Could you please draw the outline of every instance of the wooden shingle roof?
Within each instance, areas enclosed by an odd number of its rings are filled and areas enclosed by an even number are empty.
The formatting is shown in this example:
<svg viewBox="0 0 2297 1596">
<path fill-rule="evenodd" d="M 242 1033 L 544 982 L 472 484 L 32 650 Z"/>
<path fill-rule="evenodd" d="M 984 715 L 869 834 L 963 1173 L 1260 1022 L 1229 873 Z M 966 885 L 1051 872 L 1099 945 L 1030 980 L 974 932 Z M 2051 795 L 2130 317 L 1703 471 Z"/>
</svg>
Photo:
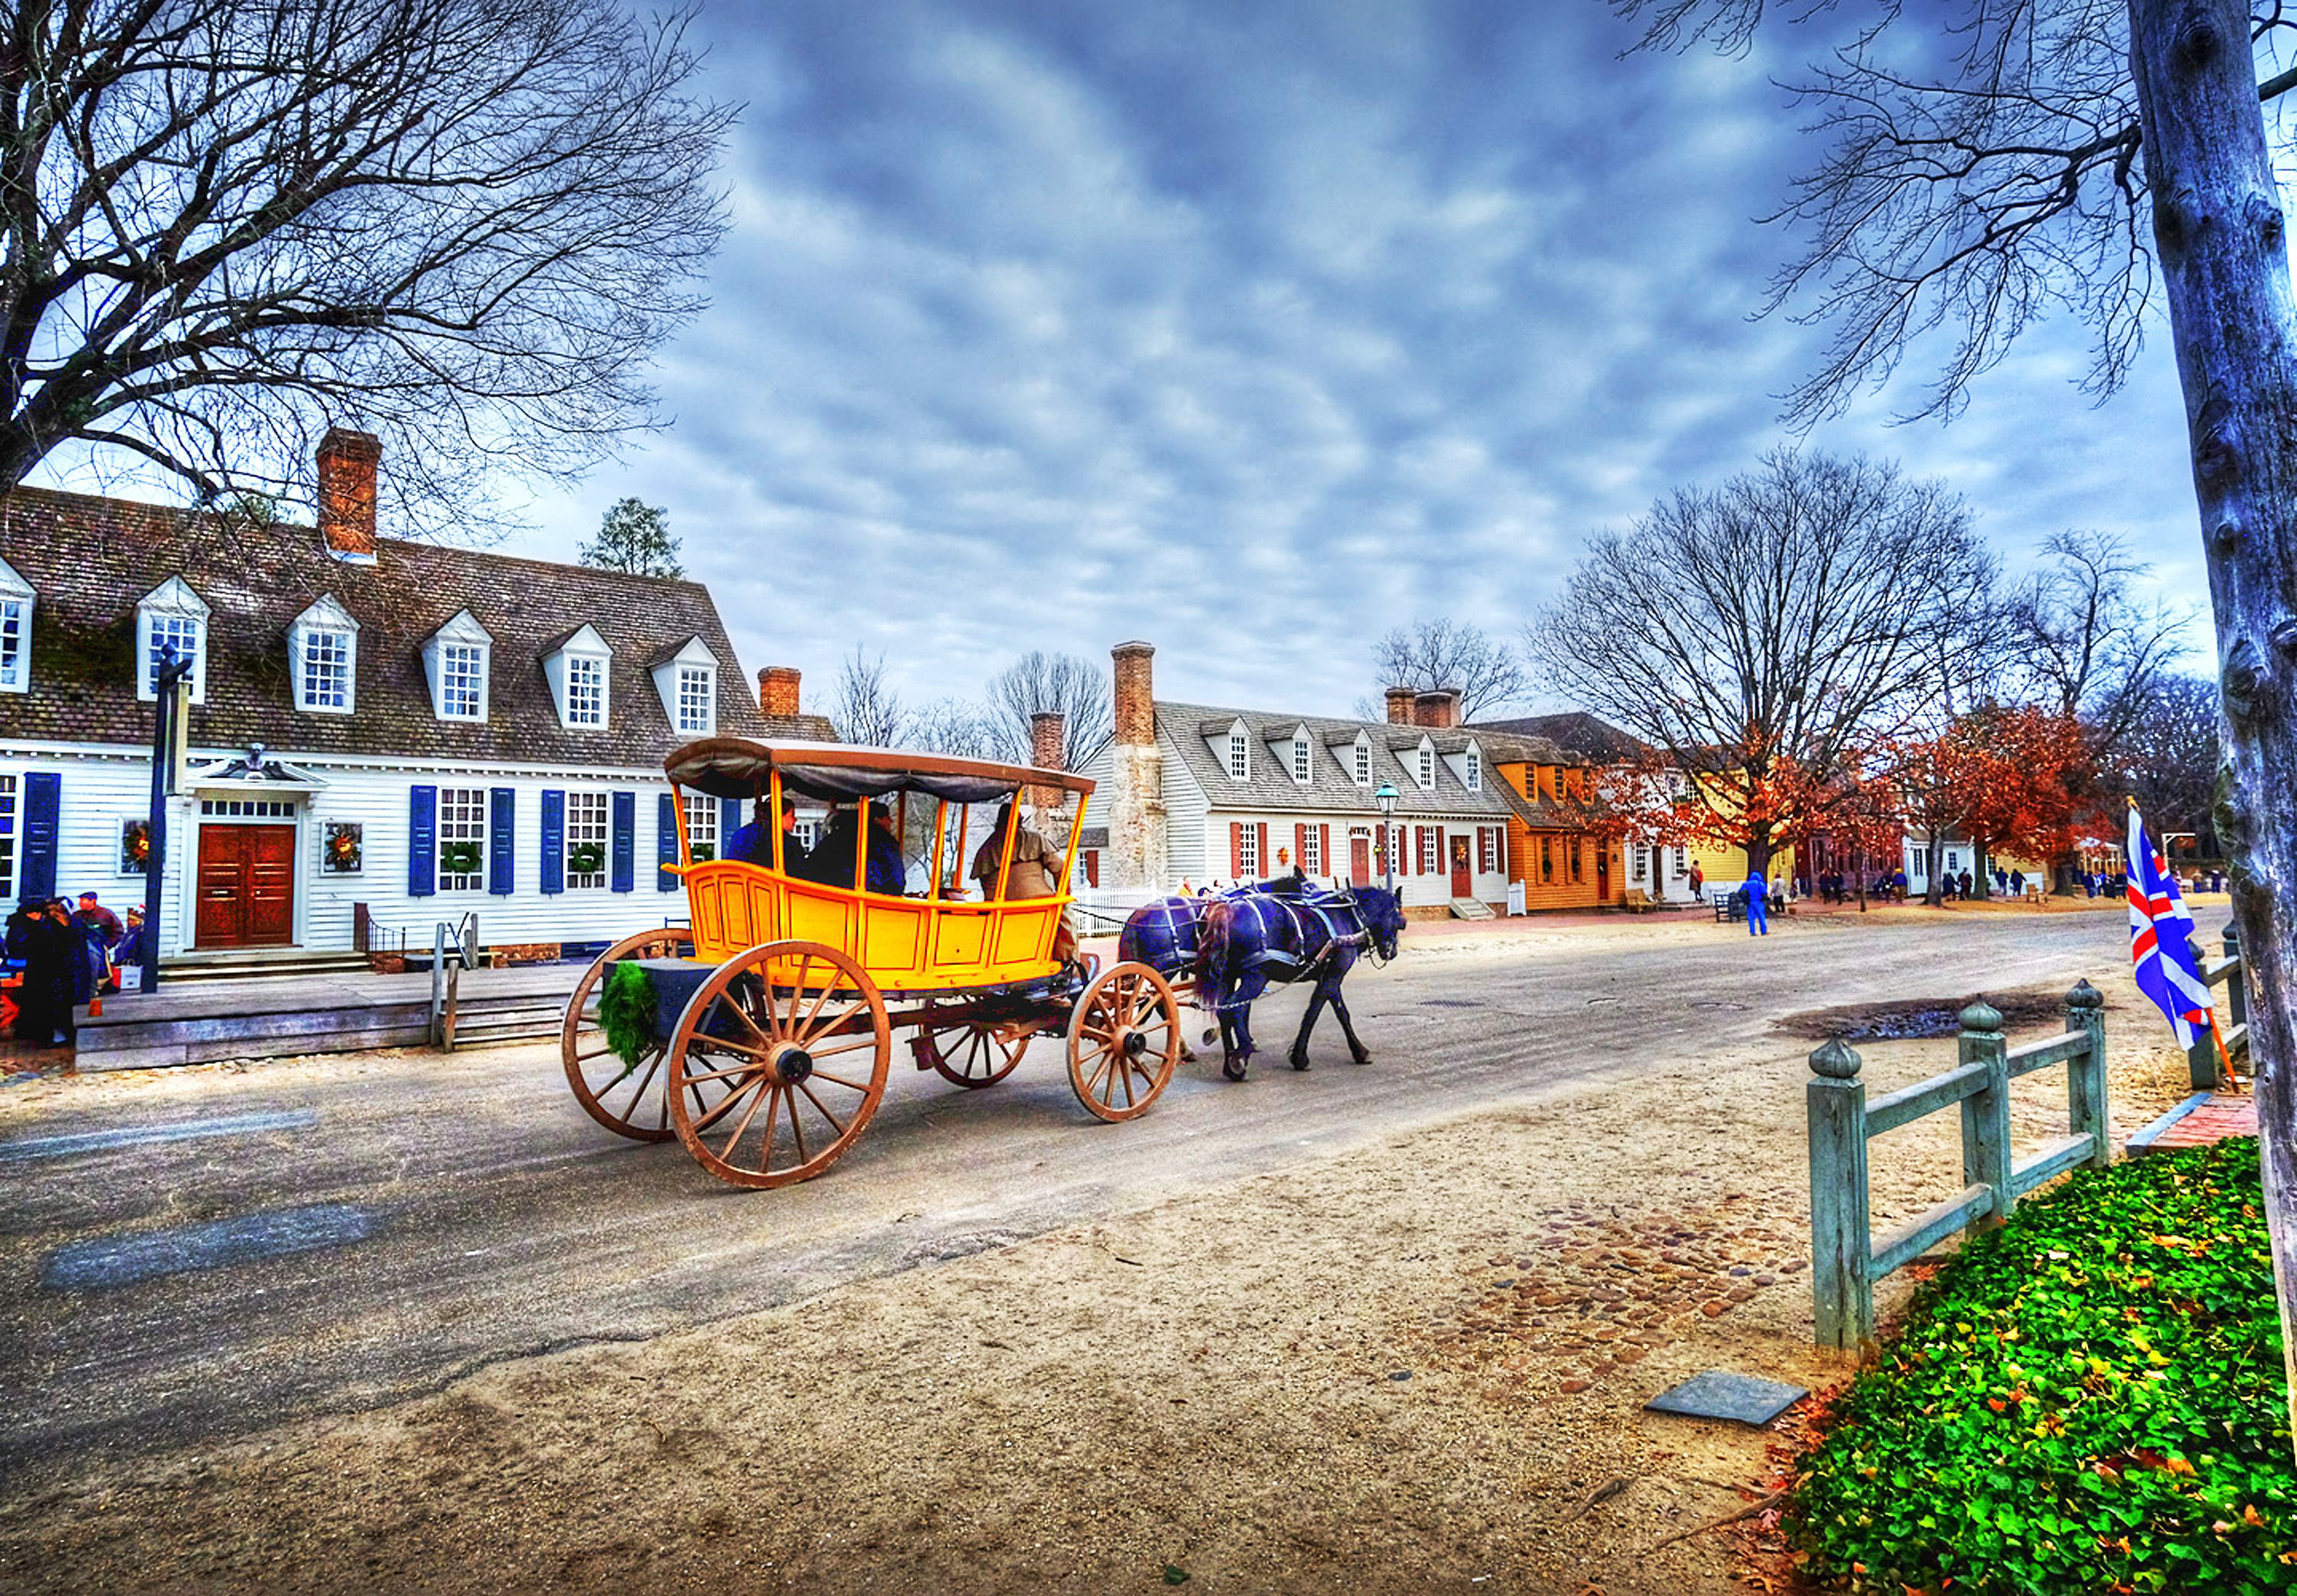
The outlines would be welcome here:
<svg viewBox="0 0 2297 1596">
<path fill-rule="evenodd" d="M 36 592 L 29 694 L 0 695 L 0 733 L 23 739 L 147 745 L 153 712 L 137 698 L 136 611 L 141 597 L 179 575 L 209 606 L 205 702 L 191 711 L 195 745 L 441 759 L 651 767 L 689 736 L 674 731 L 648 669 L 696 638 L 717 660 L 717 730 L 748 738 L 827 736 L 827 723 L 815 715 L 766 719 L 705 588 L 696 582 L 651 578 L 439 545 L 383 539 L 372 566 L 331 558 L 313 529 L 83 495 L 21 488 L 0 501 L 0 549 Z M 312 714 L 297 712 L 289 670 L 288 628 L 321 594 L 330 595 L 358 623 L 354 714 Z M 422 655 L 425 640 L 465 608 L 491 637 L 488 720 L 479 724 L 435 718 Z M 562 728 L 544 672 L 544 656 L 587 622 L 611 649 L 608 727 L 580 733 Z"/>
</svg>

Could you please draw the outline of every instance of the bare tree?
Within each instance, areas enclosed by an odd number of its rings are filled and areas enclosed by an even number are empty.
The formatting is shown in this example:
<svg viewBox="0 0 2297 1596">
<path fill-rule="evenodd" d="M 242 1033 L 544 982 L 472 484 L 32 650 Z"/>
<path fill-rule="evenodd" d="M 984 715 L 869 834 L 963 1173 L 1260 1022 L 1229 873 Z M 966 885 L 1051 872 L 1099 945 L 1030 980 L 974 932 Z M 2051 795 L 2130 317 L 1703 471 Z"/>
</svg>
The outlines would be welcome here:
<svg viewBox="0 0 2297 1596">
<path fill-rule="evenodd" d="M 1472 720 L 1486 711 L 1502 707 L 1524 697 L 1528 684 L 1520 659 L 1503 643 L 1490 637 L 1478 627 L 1439 616 L 1394 629 L 1378 640 L 1371 650 L 1378 679 L 1374 687 L 1405 687 L 1419 690 L 1453 689 L 1461 694 L 1459 708 L 1461 720 Z"/>
<path fill-rule="evenodd" d="M 1113 732 L 1113 703 L 1107 671 L 1088 658 L 1032 650 L 991 680 L 987 695 L 1000 754 L 1017 762 L 1029 762 L 1032 747 L 1032 718 L 1039 712 L 1054 712 L 1064 717 L 1063 769 L 1076 769 Z"/>
<path fill-rule="evenodd" d="M 1889 465 L 1781 451 L 1715 490 L 1685 489 L 1659 502 L 1626 533 L 1596 537 L 1555 603 L 1525 634 L 1526 649 L 1562 695 L 1643 737 L 1666 765 L 1693 777 L 1688 794 L 1705 810 L 1711 833 L 1746 848 L 1751 870 L 1766 869 L 1774 852 L 1822 827 L 1832 801 L 1854 789 L 1861 754 L 1908 723 L 1938 689 L 1941 639 L 1959 625 L 1952 594 L 1983 558 L 1964 504 L 1935 481 L 1907 481 Z"/>
<path fill-rule="evenodd" d="M 2026 679 L 2019 696 L 2037 699 L 2059 714 L 2080 720 L 2089 734 L 2091 753 L 2102 765 L 2113 761 L 2138 717 L 2153 699 L 2155 689 L 2186 650 L 2182 636 L 2193 619 L 2191 613 L 2158 601 L 2146 603 L 2132 588 L 2152 568 L 2131 555 L 2121 537 L 2094 532 L 2067 531 L 2053 535 L 2043 546 L 2050 563 L 2020 586 L 2007 607 L 2012 669 Z"/>
<path fill-rule="evenodd" d="M 1942 72 L 1905 73 L 1881 58 L 1900 6 L 1879 0 L 1857 37 L 1808 87 L 1832 151 L 1782 213 L 1807 230 L 1805 250 L 1780 276 L 1777 301 L 1835 327 L 1831 355 L 1795 399 L 1805 417 L 1837 407 L 1860 385 L 1885 381 L 1919 333 L 1951 326 L 1955 350 L 1921 409 L 1950 415 L 1964 389 L 2044 309 L 2071 309 L 2095 337 L 2092 388 L 2109 392 L 2127 372 L 2158 282 L 2178 361 L 2219 646 L 2222 759 L 2216 825 L 2231 868 L 2235 912 L 2253 1000 L 2248 1012 L 2293 1434 L 2297 1432 L 2297 933 L 2285 907 L 2297 899 L 2297 721 L 2288 712 L 2297 624 L 2297 315 L 2266 106 L 2277 132 L 2297 72 L 2278 61 L 2296 21 L 2278 0 L 1965 0 L 1955 30 L 1922 29 L 1957 43 Z M 1649 20 L 1648 44 L 1742 45 L 1762 17 L 1762 0 L 1612 0 L 1618 10 Z M 1794 14 L 1806 20 L 1832 3 L 1815 0 Z"/>
<path fill-rule="evenodd" d="M 869 657 L 858 644 L 851 655 L 843 660 L 831 719 L 841 738 L 849 743 L 885 747 L 902 744 L 912 718 L 901 698 L 885 679 L 883 654 Z"/>
<path fill-rule="evenodd" d="M 571 476 L 619 435 L 653 424 L 643 359 L 700 306 L 681 286 L 701 270 L 726 223 L 711 173 L 732 111 L 693 97 L 698 59 L 684 44 L 685 13 L 644 27 L 614 0 L 508 6 L 488 0 L 93 0 L 16 7 L 0 35 L 0 491 L 70 441 L 178 480 L 204 501 L 241 491 L 309 503 L 314 439 L 336 421 L 379 432 L 394 463 L 383 484 L 409 528 L 468 527 L 486 514 L 488 469 Z"/>
<path fill-rule="evenodd" d="M 2158 831 L 2193 833 L 2202 858 L 2222 857 L 2213 819 L 2216 777 L 2219 765 L 2217 684 L 2213 680 L 2181 674 L 2164 674 L 2156 679 L 2132 716 L 2118 752 L 2113 776 L 2120 787 L 2135 798 L 2149 824 Z"/>
<path fill-rule="evenodd" d="M 920 707 L 907 717 L 902 734 L 902 745 L 930 752 L 966 757 L 995 758 L 1006 752 L 995 720 L 990 708 L 978 701 L 959 697 L 944 697 Z"/>
</svg>

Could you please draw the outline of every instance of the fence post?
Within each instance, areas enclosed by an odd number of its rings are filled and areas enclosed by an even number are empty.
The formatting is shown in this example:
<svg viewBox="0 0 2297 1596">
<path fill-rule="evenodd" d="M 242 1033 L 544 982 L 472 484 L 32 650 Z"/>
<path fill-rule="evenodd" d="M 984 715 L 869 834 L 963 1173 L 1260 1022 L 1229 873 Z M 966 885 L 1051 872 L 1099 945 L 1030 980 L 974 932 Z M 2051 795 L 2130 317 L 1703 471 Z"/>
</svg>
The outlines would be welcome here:
<svg viewBox="0 0 2297 1596">
<path fill-rule="evenodd" d="M 2111 1164 L 2112 1151 L 2108 1108 L 2106 1058 L 2102 994 L 2083 978 L 2067 993 L 2067 1030 L 2087 1034 L 2085 1051 L 2069 1061 L 2068 1071 L 2070 1130 L 2076 1134 L 2088 1134 L 2092 1139 L 2092 1152 L 2087 1163 L 2090 1167 L 2103 1169 Z"/>
<path fill-rule="evenodd" d="M 447 927 L 443 921 L 435 925 L 431 978 L 430 1042 L 432 1047 L 444 1046 L 442 1024 L 445 1002 Z"/>
<path fill-rule="evenodd" d="M 1813 1244 L 1813 1287 L 1816 1341 L 1823 1347 L 1857 1351 L 1873 1339 L 1865 1095 L 1859 1055 L 1839 1038 L 1830 1039 L 1807 1057 L 1814 1076 L 1806 1085 Z"/>
<path fill-rule="evenodd" d="M 2205 1032 L 2186 1050 L 2190 1084 L 2196 1090 L 2214 1090 L 2221 1085 L 2221 1073 L 2214 1039 Z M 2197 968 L 2205 970 L 2210 961 L 2200 942 L 2189 938 L 2188 947 Z"/>
<path fill-rule="evenodd" d="M 1987 1068 L 1986 1084 L 1962 1102 L 1964 1185 L 1983 1184 L 1992 1189 L 1995 1198 L 1993 1212 L 1971 1222 L 1972 1231 L 1996 1229 L 2005 1222 L 2012 1205 L 2012 1164 L 2008 1112 L 2006 1049 L 2001 1014 L 1980 998 L 1961 1012 L 1962 1031 L 1957 1038 L 1960 1065 L 1980 1064 Z"/>
<path fill-rule="evenodd" d="M 2243 958 L 2241 967 L 2228 973 L 2227 983 L 2229 1028 L 2243 1026 L 2247 1021 L 2246 963 Z M 2222 945 L 2225 957 L 2229 959 L 2240 958 L 2241 950 L 2236 925 L 2229 923 L 2223 930 Z"/>
</svg>

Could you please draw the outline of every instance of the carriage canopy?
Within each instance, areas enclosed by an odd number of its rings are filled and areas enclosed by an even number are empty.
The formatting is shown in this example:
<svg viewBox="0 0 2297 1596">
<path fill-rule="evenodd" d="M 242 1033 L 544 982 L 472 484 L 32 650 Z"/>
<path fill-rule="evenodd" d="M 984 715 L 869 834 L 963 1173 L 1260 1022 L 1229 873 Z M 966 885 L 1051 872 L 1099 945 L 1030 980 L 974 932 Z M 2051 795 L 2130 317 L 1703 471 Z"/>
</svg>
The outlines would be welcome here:
<svg viewBox="0 0 2297 1596">
<path fill-rule="evenodd" d="M 1071 773 L 999 761 L 852 745 L 798 741 L 757 741 L 723 737 L 698 740 L 675 750 L 663 762 L 668 778 L 681 788 L 722 798 L 748 798 L 766 791 L 771 775 L 778 772 L 784 791 L 833 803 L 912 791 L 957 804 L 987 804 L 1025 786 L 1055 787 L 1089 794 L 1096 786 L 1091 779 Z"/>
</svg>

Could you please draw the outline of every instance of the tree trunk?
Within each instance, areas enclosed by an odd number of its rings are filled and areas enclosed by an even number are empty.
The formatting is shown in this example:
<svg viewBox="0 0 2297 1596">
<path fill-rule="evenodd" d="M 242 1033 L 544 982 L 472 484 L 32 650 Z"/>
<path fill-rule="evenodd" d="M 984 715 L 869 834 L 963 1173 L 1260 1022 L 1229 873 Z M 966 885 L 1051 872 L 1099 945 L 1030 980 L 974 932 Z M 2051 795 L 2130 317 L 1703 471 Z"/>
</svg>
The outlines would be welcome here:
<svg viewBox="0 0 2297 1596">
<path fill-rule="evenodd" d="M 1943 905 L 1943 841 L 1941 833 L 1934 828 L 1927 833 L 1925 858 L 1925 903 L 1933 906 Z"/>
<path fill-rule="evenodd" d="M 2233 901 L 2250 988 L 2249 1020 L 2266 1197 L 2293 1427 L 2297 1430 L 2297 1123 L 2291 1072 L 2297 1014 L 2297 737 L 2291 679 L 2297 668 L 2297 391 L 2291 278 L 2283 215 L 2265 139 L 2245 0 L 2128 0 L 2145 171 L 2185 406 L 2219 650 L 2222 759 L 2216 822 L 2230 865 Z"/>
<path fill-rule="evenodd" d="M 1991 884 L 1987 849 L 1982 840 L 1972 838 L 1973 857 L 1972 876 L 1973 897 L 1982 901 L 1991 899 Z"/>
</svg>

